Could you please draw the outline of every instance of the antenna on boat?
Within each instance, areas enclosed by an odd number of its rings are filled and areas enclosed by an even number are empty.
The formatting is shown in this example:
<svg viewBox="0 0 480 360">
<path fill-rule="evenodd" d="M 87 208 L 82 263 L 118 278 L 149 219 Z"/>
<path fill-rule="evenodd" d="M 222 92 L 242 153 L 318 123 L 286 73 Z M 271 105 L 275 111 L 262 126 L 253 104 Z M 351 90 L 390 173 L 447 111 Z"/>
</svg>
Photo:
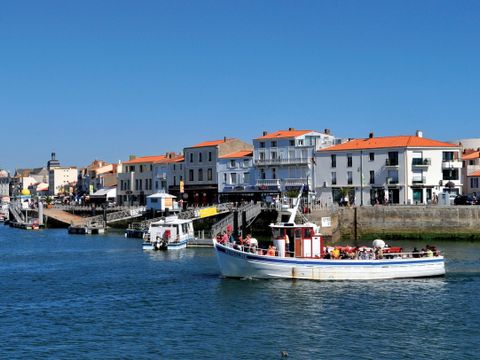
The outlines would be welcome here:
<svg viewBox="0 0 480 360">
<path fill-rule="evenodd" d="M 296 199 L 296 201 L 295 205 L 291 211 L 290 217 L 288 222 L 291 223 L 295 223 L 295 219 L 298 209 L 300 202 L 301 197 L 303 193 L 304 185 L 302 185 L 298 195 Z"/>
</svg>

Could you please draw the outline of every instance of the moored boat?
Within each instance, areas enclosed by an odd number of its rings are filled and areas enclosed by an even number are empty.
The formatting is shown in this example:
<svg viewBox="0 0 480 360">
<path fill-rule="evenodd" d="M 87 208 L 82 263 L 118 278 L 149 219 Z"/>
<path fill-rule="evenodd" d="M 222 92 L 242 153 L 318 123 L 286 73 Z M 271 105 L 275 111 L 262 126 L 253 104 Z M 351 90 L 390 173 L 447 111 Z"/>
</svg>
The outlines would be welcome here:
<svg viewBox="0 0 480 360">
<path fill-rule="evenodd" d="M 142 245 L 143 250 L 176 250 L 186 248 L 188 241 L 193 240 L 194 236 L 193 222 L 189 219 L 180 219 L 176 216 L 171 216 L 150 224 L 148 232 L 145 235 L 144 241 Z"/>
<path fill-rule="evenodd" d="M 226 277 L 243 278 L 281 278 L 319 280 L 368 280 L 441 276 L 445 274 L 444 258 L 438 251 L 429 249 L 425 251 L 405 252 L 398 248 L 386 248 L 383 241 L 374 241 L 373 247 L 368 249 L 350 248 L 344 252 L 345 247 L 336 247 L 331 253 L 324 245 L 324 239 L 318 226 L 310 222 L 300 224 L 294 223 L 300 199 L 299 195 L 296 206 L 292 209 L 284 209 L 288 217 L 281 216 L 285 221 L 270 225 L 273 233 L 272 244 L 268 250 L 245 245 L 234 244 L 213 239 L 216 254 L 221 274 Z M 343 256 L 340 260 L 340 248 Z"/>
</svg>

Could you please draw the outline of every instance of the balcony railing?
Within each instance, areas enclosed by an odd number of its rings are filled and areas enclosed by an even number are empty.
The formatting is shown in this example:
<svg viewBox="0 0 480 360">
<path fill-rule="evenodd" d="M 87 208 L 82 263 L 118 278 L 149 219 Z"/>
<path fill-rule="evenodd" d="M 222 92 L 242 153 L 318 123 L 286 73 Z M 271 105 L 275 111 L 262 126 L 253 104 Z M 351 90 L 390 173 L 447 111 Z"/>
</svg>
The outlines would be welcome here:
<svg viewBox="0 0 480 360">
<path fill-rule="evenodd" d="M 457 160 L 454 160 L 450 161 L 443 161 L 442 164 L 442 169 L 453 169 L 458 168 L 456 169 L 462 168 L 462 162 Z"/>
<path fill-rule="evenodd" d="M 274 159 L 255 159 L 253 163 L 257 166 L 274 165 L 280 165 L 301 164 L 308 164 L 309 162 L 309 158 L 278 158 Z"/>
<path fill-rule="evenodd" d="M 390 185 L 395 185 L 399 183 L 398 179 L 392 178 L 387 178 L 387 184 Z"/>
<path fill-rule="evenodd" d="M 397 167 L 399 166 L 398 161 L 397 159 L 386 159 L 386 161 L 385 165 L 388 167 Z"/>
<path fill-rule="evenodd" d="M 414 166 L 421 167 L 430 166 L 431 164 L 431 159 L 429 158 L 413 158 L 412 161 L 412 165 Z"/>
<path fill-rule="evenodd" d="M 287 178 L 283 180 L 285 186 L 298 186 L 307 185 L 307 181 L 309 181 L 305 178 Z"/>
<path fill-rule="evenodd" d="M 426 182 L 426 176 L 424 176 L 417 178 L 413 178 L 412 180 L 412 184 L 425 184 Z"/>
<path fill-rule="evenodd" d="M 265 187 L 270 188 L 276 187 L 274 188 L 280 188 L 280 180 L 278 179 L 257 179 L 256 184 L 256 186 L 261 188 Z"/>
</svg>

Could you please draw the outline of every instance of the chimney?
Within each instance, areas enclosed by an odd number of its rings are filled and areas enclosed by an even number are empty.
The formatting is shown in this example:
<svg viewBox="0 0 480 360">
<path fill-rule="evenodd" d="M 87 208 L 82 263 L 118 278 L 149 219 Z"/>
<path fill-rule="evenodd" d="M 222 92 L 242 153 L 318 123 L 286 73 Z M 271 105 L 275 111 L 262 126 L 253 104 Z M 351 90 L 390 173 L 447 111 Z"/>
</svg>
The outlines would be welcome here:
<svg viewBox="0 0 480 360">
<path fill-rule="evenodd" d="M 331 130 L 327 128 L 325 129 L 324 130 L 324 134 L 329 135 L 331 134 Z"/>
<path fill-rule="evenodd" d="M 266 136 L 268 133 L 267 131 L 263 131 L 262 136 Z"/>
<path fill-rule="evenodd" d="M 416 131 L 416 136 L 420 138 L 424 137 L 423 136 L 423 131 L 419 130 Z"/>
<path fill-rule="evenodd" d="M 287 130 L 291 131 L 295 131 L 295 128 L 291 127 Z"/>
<path fill-rule="evenodd" d="M 371 133 L 370 131 L 369 136 L 370 139 L 374 137 L 374 133 L 372 131 Z"/>
<path fill-rule="evenodd" d="M 130 155 L 129 157 L 129 161 L 136 159 L 138 157 L 135 155 Z"/>
<path fill-rule="evenodd" d="M 224 136 L 224 142 L 227 142 L 227 138 L 228 137 Z"/>
</svg>

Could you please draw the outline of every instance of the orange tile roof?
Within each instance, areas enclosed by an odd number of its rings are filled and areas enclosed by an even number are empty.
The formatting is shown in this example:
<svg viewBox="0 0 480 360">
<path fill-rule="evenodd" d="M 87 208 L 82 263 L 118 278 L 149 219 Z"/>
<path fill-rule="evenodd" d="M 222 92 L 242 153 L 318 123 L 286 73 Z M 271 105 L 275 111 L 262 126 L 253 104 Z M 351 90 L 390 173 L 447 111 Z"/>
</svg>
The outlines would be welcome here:
<svg viewBox="0 0 480 360">
<path fill-rule="evenodd" d="M 124 162 L 124 164 L 129 164 L 148 163 L 152 163 L 160 161 L 163 159 L 167 158 L 166 157 L 165 155 L 159 155 L 155 156 L 146 156 L 135 158 L 135 159 Z"/>
<path fill-rule="evenodd" d="M 221 156 L 218 158 L 227 159 L 240 158 L 249 157 L 253 156 L 253 151 L 249 150 L 241 150 L 243 151 L 239 151 Z"/>
<path fill-rule="evenodd" d="M 467 175 L 469 177 L 480 177 L 480 170 L 479 170 L 477 171 L 476 171 L 471 174 Z"/>
<path fill-rule="evenodd" d="M 377 137 L 362 139 L 354 139 L 345 143 L 319 150 L 320 151 L 332 151 L 355 150 L 387 148 L 410 147 L 459 147 L 453 144 L 415 136 L 388 136 L 386 137 Z"/>
<path fill-rule="evenodd" d="M 205 147 L 212 146 L 216 146 L 226 141 L 224 140 L 226 139 L 222 139 L 220 140 L 206 141 L 192 146 L 192 148 Z M 232 140 L 232 138 L 228 138 L 225 140 Z"/>
<path fill-rule="evenodd" d="M 310 132 L 312 132 L 312 130 L 280 130 L 263 136 L 255 139 L 258 140 L 269 139 L 284 138 L 288 138 L 300 136 L 306 134 Z"/>
<path fill-rule="evenodd" d="M 467 155 L 463 155 L 462 158 L 462 160 L 471 160 L 475 159 L 480 158 L 480 151 L 477 151 L 473 152 Z"/>
</svg>

